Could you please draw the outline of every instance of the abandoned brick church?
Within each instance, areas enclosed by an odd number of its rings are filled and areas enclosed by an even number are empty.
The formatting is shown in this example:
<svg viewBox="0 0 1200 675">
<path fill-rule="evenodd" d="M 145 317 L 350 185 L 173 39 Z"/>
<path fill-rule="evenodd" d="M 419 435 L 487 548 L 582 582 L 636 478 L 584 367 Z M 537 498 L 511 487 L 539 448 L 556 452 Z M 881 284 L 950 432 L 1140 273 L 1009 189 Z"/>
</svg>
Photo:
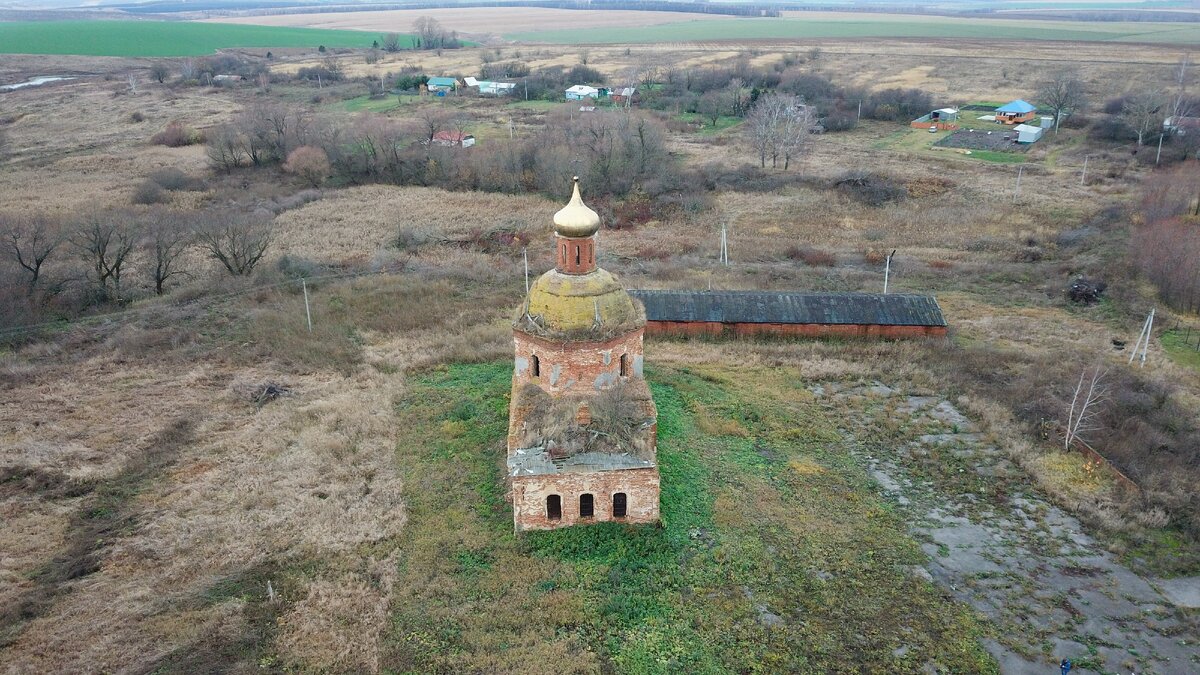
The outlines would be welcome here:
<svg viewBox="0 0 1200 675">
<path fill-rule="evenodd" d="M 569 204 L 554 215 L 556 266 L 533 283 L 514 323 L 515 363 L 512 384 L 507 462 L 515 530 L 547 529 L 600 521 L 658 523 L 660 479 L 656 451 L 657 409 L 642 373 L 645 314 L 642 304 L 631 297 L 613 275 L 595 265 L 597 234 L 601 223 L 598 214 L 583 203 L 577 178 Z"/>
</svg>

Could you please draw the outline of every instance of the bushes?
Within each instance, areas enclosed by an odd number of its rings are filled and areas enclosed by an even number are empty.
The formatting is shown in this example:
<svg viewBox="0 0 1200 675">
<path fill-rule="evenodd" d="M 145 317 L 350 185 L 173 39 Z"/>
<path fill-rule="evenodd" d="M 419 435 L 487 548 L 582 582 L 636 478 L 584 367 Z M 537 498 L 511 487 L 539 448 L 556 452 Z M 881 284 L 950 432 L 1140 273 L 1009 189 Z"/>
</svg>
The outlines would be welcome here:
<svg viewBox="0 0 1200 675">
<path fill-rule="evenodd" d="M 282 167 L 285 172 L 298 176 L 310 183 L 313 187 L 317 187 L 329 177 L 331 166 L 325 151 L 320 148 L 311 146 L 301 146 L 291 152 Z"/>
<path fill-rule="evenodd" d="M 154 135 L 149 141 L 153 144 L 170 147 L 181 147 L 205 142 L 204 134 L 178 121 L 172 121 L 160 132 Z"/>
<path fill-rule="evenodd" d="M 859 202 L 872 206 L 881 206 L 890 202 L 903 201 L 907 196 L 907 190 L 903 185 L 889 177 L 876 173 L 858 170 L 847 172 L 834 181 L 835 188 Z"/>
<path fill-rule="evenodd" d="M 862 115 L 867 118 L 886 121 L 906 121 L 914 119 L 929 112 L 932 108 L 932 99 L 930 95 L 918 89 L 907 89 L 893 88 L 870 94 L 863 102 Z"/>
<path fill-rule="evenodd" d="M 135 188 L 131 200 L 134 204 L 145 205 L 159 204 L 167 201 L 167 197 L 163 189 L 156 183 L 150 180 L 146 180 L 138 184 Z"/>
<path fill-rule="evenodd" d="M 171 191 L 203 191 L 207 189 L 207 185 L 202 179 L 190 176 L 173 166 L 156 170 L 149 175 L 148 179 L 164 189 Z"/>
<path fill-rule="evenodd" d="M 836 257 L 831 253 L 822 250 L 809 247 L 791 247 L 785 252 L 788 259 L 801 261 L 810 266 L 814 266 L 833 267 L 836 263 Z"/>
</svg>

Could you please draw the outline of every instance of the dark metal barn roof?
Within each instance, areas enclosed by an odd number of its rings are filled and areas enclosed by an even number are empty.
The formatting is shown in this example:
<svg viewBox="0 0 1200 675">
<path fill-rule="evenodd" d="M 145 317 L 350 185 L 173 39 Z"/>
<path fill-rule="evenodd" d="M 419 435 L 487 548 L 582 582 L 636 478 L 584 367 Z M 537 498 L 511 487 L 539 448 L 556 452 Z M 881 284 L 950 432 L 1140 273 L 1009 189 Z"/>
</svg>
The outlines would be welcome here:
<svg viewBox="0 0 1200 675">
<path fill-rule="evenodd" d="M 907 326 L 945 326 L 946 322 L 935 298 L 927 295 L 909 294 L 841 293 L 832 292 L 810 293 L 766 291 L 692 291 L 670 290 L 631 290 L 630 294 L 645 305 L 647 321 L 743 323 L 886 325 Z"/>
</svg>

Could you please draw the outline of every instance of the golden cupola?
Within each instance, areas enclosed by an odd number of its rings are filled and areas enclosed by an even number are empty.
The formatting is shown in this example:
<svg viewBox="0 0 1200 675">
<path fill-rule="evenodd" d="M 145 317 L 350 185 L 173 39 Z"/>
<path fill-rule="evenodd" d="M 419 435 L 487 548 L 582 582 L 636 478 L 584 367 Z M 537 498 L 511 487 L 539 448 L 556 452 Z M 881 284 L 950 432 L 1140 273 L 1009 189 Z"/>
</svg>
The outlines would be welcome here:
<svg viewBox="0 0 1200 675">
<path fill-rule="evenodd" d="M 556 234 L 568 238 L 584 238 L 594 236 L 598 231 L 601 223 L 599 215 L 583 203 L 579 187 L 579 179 L 576 175 L 573 179 L 573 194 L 568 204 L 557 212 L 553 218 Z"/>
<path fill-rule="evenodd" d="M 600 224 L 600 216 L 583 203 L 577 177 L 570 202 L 554 215 L 556 258 L 556 267 L 539 277 L 531 286 L 515 325 L 516 329 L 546 337 L 573 338 L 610 335 L 641 327 L 645 322 L 643 309 L 628 293 L 613 275 L 595 264 L 597 234 Z"/>
</svg>

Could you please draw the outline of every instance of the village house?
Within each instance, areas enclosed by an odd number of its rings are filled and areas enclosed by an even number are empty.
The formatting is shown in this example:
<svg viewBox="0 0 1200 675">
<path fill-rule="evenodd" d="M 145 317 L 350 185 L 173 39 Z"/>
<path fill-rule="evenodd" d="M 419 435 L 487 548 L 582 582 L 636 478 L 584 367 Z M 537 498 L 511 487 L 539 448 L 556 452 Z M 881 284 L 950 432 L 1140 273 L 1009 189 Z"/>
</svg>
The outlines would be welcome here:
<svg viewBox="0 0 1200 675">
<path fill-rule="evenodd" d="M 447 77 L 432 77 L 427 80 L 426 86 L 429 92 L 436 95 L 444 95 L 448 92 L 455 91 L 459 84 L 457 78 Z"/>
<path fill-rule="evenodd" d="M 565 90 L 565 98 L 568 100 L 574 100 L 579 101 L 588 98 L 595 99 L 600 97 L 600 89 L 586 85 L 575 85 Z"/>
<path fill-rule="evenodd" d="M 995 114 L 995 118 L 997 122 L 1004 124 L 1014 125 L 1028 122 L 1034 119 L 1036 115 L 1036 107 L 1026 101 L 1018 99 L 1010 102 L 996 109 Z"/>
<path fill-rule="evenodd" d="M 508 432 L 507 472 L 515 531 L 546 529 L 606 521 L 647 524 L 658 523 L 660 482 L 656 450 L 657 410 L 643 374 L 644 309 L 610 273 L 595 264 L 600 217 L 582 202 L 577 177 L 570 202 L 553 216 L 556 266 L 533 282 L 513 324 L 515 356 Z"/>
<path fill-rule="evenodd" d="M 449 147 L 460 147 L 467 148 L 475 145 L 475 138 L 473 135 L 459 131 L 447 131 L 443 130 L 435 133 L 432 139 L 433 144 Z"/>
</svg>

